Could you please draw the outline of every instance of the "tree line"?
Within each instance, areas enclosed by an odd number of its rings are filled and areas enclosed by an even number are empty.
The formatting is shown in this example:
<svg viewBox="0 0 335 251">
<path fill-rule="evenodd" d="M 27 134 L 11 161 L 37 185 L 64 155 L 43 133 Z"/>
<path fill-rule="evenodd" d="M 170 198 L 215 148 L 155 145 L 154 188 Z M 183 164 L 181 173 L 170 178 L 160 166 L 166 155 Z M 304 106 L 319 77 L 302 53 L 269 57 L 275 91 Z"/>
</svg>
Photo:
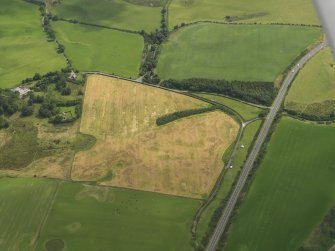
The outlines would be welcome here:
<svg viewBox="0 0 335 251">
<path fill-rule="evenodd" d="M 160 46 L 167 38 L 169 33 L 168 29 L 167 18 L 167 11 L 165 7 L 161 11 L 161 24 L 160 29 L 156 29 L 155 31 L 148 34 L 143 29 L 140 33 L 144 38 L 145 44 L 144 57 L 144 61 L 142 64 L 140 73 L 143 77 L 143 81 L 147 83 L 153 84 L 157 84 L 160 82 L 160 78 L 154 71 L 156 67 L 158 59 L 158 56 L 160 52 Z"/>
<path fill-rule="evenodd" d="M 205 92 L 223 94 L 249 102 L 265 105 L 271 105 L 276 95 L 276 91 L 272 82 L 252 82 L 233 80 L 235 81 L 219 80 L 202 79 L 194 78 L 191 79 L 181 80 L 177 80 L 171 79 L 162 81 L 159 85 L 167 88 L 187 91 L 196 92 Z"/>
<path fill-rule="evenodd" d="M 182 118 L 190 116 L 204 113 L 220 109 L 220 107 L 216 106 L 210 106 L 210 107 L 195 109 L 193 109 L 181 111 L 176 112 L 162 116 L 156 119 L 156 125 L 160 126 L 174 121 Z"/>
</svg>

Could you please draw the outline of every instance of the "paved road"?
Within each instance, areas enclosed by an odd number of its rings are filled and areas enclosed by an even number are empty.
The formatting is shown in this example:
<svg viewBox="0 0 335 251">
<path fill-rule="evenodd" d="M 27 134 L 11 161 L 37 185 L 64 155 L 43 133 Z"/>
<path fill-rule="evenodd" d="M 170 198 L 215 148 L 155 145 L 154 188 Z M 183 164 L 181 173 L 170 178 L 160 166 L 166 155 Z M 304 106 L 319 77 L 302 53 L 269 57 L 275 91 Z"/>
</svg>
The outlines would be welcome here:
<svg viewBox="0 0 335 251">
<path fill-rule="evenodd" d="M 241 192 L 243 188 L 257 156 L 262 145 L 277 114 L 285 97 L 289 87 L 291 83 L 299 71 L 310 58 L 317 54 L 320 50 L 326 46 L 326 43 L 321 43 L 312 50 L 297 63 L 294 67 L 289 73 L 285 79 L 283 84 L 276 98 L 266 119 L 260 132 L 253 148 L 247 160 L 244 168 L 232 193 L 229 199 L 225 209 L 219 220 L 215 229 L 212 237 L 205 251 L 214 251 L 226 226 L 235 206 Z"/>
</svg>

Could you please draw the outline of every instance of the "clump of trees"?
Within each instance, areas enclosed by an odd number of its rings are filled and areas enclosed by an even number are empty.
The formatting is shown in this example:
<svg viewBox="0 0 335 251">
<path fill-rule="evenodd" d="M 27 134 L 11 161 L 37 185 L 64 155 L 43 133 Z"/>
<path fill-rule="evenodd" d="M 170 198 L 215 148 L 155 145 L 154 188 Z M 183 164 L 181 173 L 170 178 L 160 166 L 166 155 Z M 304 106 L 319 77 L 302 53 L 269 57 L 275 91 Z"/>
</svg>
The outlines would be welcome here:
<svg viewBox="0 0 335 251">
<path fill-rule="evenodd" d="M 81 100 L 68 101 L 64 102 L 56 102 L 55 100 L 49 99 L 45 99 L 43 103 L 42 103 L 38 112 L 39 117 L 44 118 L 48 118 L 50 122 L 56 124 L 67 123 L 72 122 L 77 119 L 81 116 L 82 108 Z M 75 114 L 72 114 L 72 116 L 66 116 L 66 113 L 61 112 L 59 108 L 59 107 L 63 107 L 65 106 L 69 107 L 71 106 L 75 106 Z"/>
<path fill-rule="evenodd" d="M 6 89 L 0 89 L 0 129 L 9 127 L 9 122 L 7 118 L 11 116 L 15 113 L 19 111 L 21 111 L 21 116 L 28 116 L 32 114 L 33 112 L 33 107 L 28 103 L 23 102 L 19 97 L 19 94 L 10 90 Z"/>
<path fill-rule="evenodd" d="M 254 103 L 266 105 L 271 105 L 276 95 L 276 91 L 272 82 L 250 82 L 236 81 L 217 80 L 201 79 L 193 78 L 195 79 L 177 80 L 171 79 L 162 81 L 160 85 L 167 88 L 197 92 L 206 92 L 222 94 L 226 95 L 243 100 Z"/>
<path fill-rule="evenodd" d="M 51 84 L 55 84 L 56 88 L 56 90 L 60 92 L 62 96 L 63 95 L 66 96 L 71 95 L 72 91 L 70 87 L 69 87 L 67 83 L 70 82 L 74 84 L 80 85 L 84 84 L 85 79 L 79 80 L 73 79 L 69 79 L 68 76 L 71 71 L 71 68 L 66 68 L 61 71 L 51 72 L 50 72 L 43 76 L 38 75 L 40 74 L 35 74 L 33 78 L 29 78 L 25 80 L 22 81 L 22 84 L 34 81 L 34 80 L 37 81 L 33 88 L 34 91 L 39 92 L 47 92 L 48 90 L 48 86 Z"/>
<path fill-rule="evenodd" d="M 188 110 L 180 111 L 165 115 L 158 118 L 157 117 L 156 124 L 159 126 L 166 124 L 179 119 L 190 116 L 194 115 L 208 112 L 216 110 L 221 108 L 215 106 L 211 106 L 209 107 L 196 109 L 192 109 Z"/>
<path fill-rule="evenodd" d="M 261 119 L 266 117 L 268 113 L 268 111 L 266 110 L 262 110 L 258 115 L 259 119 L 260 117 Z"/>
<path fill-rule="evenodd" d="M 19 110 L 20 105 L 20 101 L 19 94 L 17 93 L 15 93 L 9 90 L 4 89 L 0 89 L 0 115 L 10 116 L 12 115 Z"/>
<path fill-rule="evenodd" d="M 179 24 L 181 25 L 176 25 L 174 26 L 174 30 L 178 30 L 178 29 L 183 27 L 187 25 L 183 22 L 184 23 Z"/>
<path fill-rule="evenodd" d="M 59 54 L 64 53 L 65 49 L 65 47 L 61 44 L 57 42 L 58 47 L 57 48 L 57 53 Z"/>
<path fill-rule="evenodd" d="M 4 116 L 0 116 L 0 129 L 7 128 L 9 127 L 9 123 L 7 119 L 6 120 Z"/>
<path fill-rule="evenodd" d="M 57 110 L 56 109 L 57 107 L 55 102 L 51 100 L 47 99 L 41 104 L 41 105 L 38 113 L 40 117 L 45 118 L 49 118 L 57 114 Z"/>
<path fill-rule="evenodd" d="M 34 107 L 31 105 L 26 105 L 22 108 L 21 112 L 21 116 L 24 117 L 30 116 L 33 115 L 34 111 Z"/>
</svg>

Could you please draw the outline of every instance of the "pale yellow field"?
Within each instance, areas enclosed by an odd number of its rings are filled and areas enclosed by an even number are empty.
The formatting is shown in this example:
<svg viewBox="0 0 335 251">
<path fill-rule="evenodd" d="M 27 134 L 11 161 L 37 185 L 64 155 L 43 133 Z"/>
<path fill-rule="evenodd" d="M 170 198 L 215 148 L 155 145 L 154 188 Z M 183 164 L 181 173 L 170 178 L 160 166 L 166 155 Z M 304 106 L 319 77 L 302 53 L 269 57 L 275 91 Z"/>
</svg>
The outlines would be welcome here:
<svg viewBox="0 0 335 251">
<path fill-rule="evenodd" d="M 162 115 L 176 111 L 202 107 L 207 107 L 206 103 L 181 95 L 162 90 L 111 78 L 96 76 L 91 76 L 88 80 L 80 132 L 95 135 L 99 141 L 90 151 L 76 153 L 72 170 L 72 180 L 97 181 L 101 184 L 139 189 L 177 195 L 196 197 L 202 197 L 210 191 L 223 167 L 222 156 L 227 147 L 234 141 L 239 129 L 239 125 L 234 119 L 223 113 L 218 111 L 182 119 L 160 127 L 155 126 L 156 119 Z"/>
<path fill-rule="evenodd" d="M 108 77 L 94 75 L 89 77 L 87 83 L 80 132 L 90 134 L 102 139 L 107 135 L 117 137 L 131 137 L 135 134 L 145 131 L 149 128 L 154 126 L 157 118 L 163 115 L 175 112 L 181 110 L 194 109 L 208 106 L 208 104 L 198 100 L 181 95 L 159 89 L 137 84 L 122 80 Z"/>
</svg>

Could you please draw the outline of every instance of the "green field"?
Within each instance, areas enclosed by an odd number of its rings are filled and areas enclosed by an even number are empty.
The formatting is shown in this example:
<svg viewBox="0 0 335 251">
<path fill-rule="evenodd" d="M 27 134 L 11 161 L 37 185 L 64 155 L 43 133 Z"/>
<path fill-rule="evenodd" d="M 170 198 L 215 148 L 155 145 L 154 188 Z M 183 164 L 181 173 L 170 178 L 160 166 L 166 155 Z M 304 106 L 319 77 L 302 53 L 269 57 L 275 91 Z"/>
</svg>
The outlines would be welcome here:
<svg viewBox="0 0 335 251">
<path fill-rule="evenodd" d="M 229 107 L 234 110 L 241 115 L 243 119 L 247 121 L 258 117 L 259 113 L 264 110 L 263 109 L 250 105 L 228 98 L 221 96 L 209 94 L 199 93 L 194 93 L 198 96 L 214 101 Z"/>
<path fill-rule="evenodd" d="M 216 209 L 222 205 L 222 201 L 226 199 L 230 192 L 234 182 L 238 176 L 240 171 L 243 166 L 243 164 L 247 157 L 248 150 L 251 145 L 256 134 L 261 124 L 261 120 L 258 120 L 248 125 L 247 125 L 243 134 L 240 144 L 245 146 L 245 148 L 241 148 L 239 147 L 236 153 L 233 163 L 233 168 L 227 170 L 224 177 L 223 182 L 217 195 L 215 199 L 203 213 L 198 224 L 197 232 L 196 236 L 197 238 L 197 242 L 199 243 L 208 230 L 209 225 L 213 214 Z M 228 159 L 231 156 L 227 156 Z"/>
<path fill-rule="evenodd" d="M 301 71 L 293 83 L 287 96 L 286 102 L 295 102 L 303 104 L 308 104 L 318 102 L 322 102 L 326 100 L 335 100 L 335 62 L 332 54 L 330 49 L 326 48 L 317 55 L 311 59 Z"/>
<path fill-rule="evenodd" d="M 205 1 L 195 0 L 173 0 L 169 9 L 170 30 L 176 25 L 184 22 L 188 23 L 200 20 L 214 20 L 225 21 L 225 16 L 231 16 L 236 20 L 234 21 L 243 22 L 282 23 L 307 24 L 319 24 L 317 16 L 313 7 L 312 1 L 298 0 L 286 0 L 282 1 L 270 0 L 256 0 L 251 3 L 246 0 L 209 0 Z"/>
<path fill-rule="evenodd" d="M 42 74 L 59 69 L 66 66 L 65 60 L 62 55 L 56 53 L 56 45 L 51 42 L 47 42 L 47 37 L 42 28 L 41 23 L 41 17 L 37 7 L 20 0 L 0 0 L 0 49 L 1 53 L 0 62 L 0 88 L 9 88 L 19 84 L 24 79 L 32 76 L 37 72 Z"/>
<path fill-rule="evenodd" d="M 99 1 L 93 0 L 66 0 L 50 8 L 51 12 L 62 18 L 69 19 L 75 19 L 83 22 L 102 25 L 136 31 L 144 30 L 149 32 L 159 28 L 161 17 L 161 7 L 150 7 L 153 6 L 162 6 L 165 4 L 165 0 L 154 0 L 150 1 L 146 0 L 127 0 L 129 1 L 121 0 L 105 1 L 101 0 Z"/>
<path fill-rule="evenodd" d="M 135 77 L 138 75 L 142 53 L 144 45 L 143 38 L 138 35 L 106 29 L 97 28 L 89 26 L 74 24 L 63 22 L 54 22 L 53 26 L 56 32 L 57 39 L 65 46 L 65 53 L 73 63 L 74 67 L 84 71 L 99 71 L 121 75 L 127 77 Z"/>
<path fill-rule="evenodd" d="M 307 119 L 316 120 L 334 120 L 335 114 L 335 75 L 334 60 L 330 49 L 326 48 L 317 55 L 311 59 L 301 71 L 293 83 L 285 101 L 285 108 L 289 111 L 298 114 L 300 114 Z"/>
<path fill-rule="evenodd" d="M 0 183 L 0 250 L 31 250 L 37 237 L 38 231 L 46 214 L 53 197 L 57 184 L 55 181 L 40 179 L 21 179 L 17 178 L 13 179 L 9 178 L 1 178 Z"/>
<path fill-rule="evenodd" d="M 322 222 L 318 227 L 314 229 L 310 236 L 306 239 L 299 251 L 313 251 L 318 250 L 322 251 L 323 250 L 334 251 L 335 247 L 334 239 L 333 237 L 335 229 L 335 208 L 333 207 L 327 214 L 324 218 Z"/>
<path fill-rule="evenodd" d="M 167 1 L 168 0 L 124 0 L 127 2 L 133 4 L 142 6 L 159 7 L 164 7 Z"/>
<path fill-rule="evenodd" d="M 176 79 L 200 78 L 233 80 L 256 81 L 274 81 L 297 56 L 312 43 L 316 41 L 321 35 L 321 31 L 317 28 L 262 25 L 257 26 L 249 25 L 197 24 L 184 28 L 171 35 L 168 41 L 163 45 L 157 68 L 158 75 L 163 79 L 167 79 L 171 78 Z"/>
<path fill-rule="evenodd" d="M 92 186 L 70 183 L 62 183 L 59 192 L 40 237 L 36 251 L 45 251 L 45 245 L 53 247 L 57 245 L 65 244 L 67 250 L 88 250 L 92 251 L 107 250 L 127 251 L 132 250 L 155 251 L 159 250 L 180 251 L 192 250 L 191 243 L 190 225 L 196 209 L 199 205 L 199 201 L 195 200 L 152 193 Z M 59 250 L 50 247 L 48 251 Z"/>
<path fill-rule="evenodd" d="M 335 184 L 333 179 L 335 172 L 334 165 L 335 157 L 333 153 L 335 138 L 335 127 L 301 122 L 288 117 L 283 117 L 280 122 L 268 146 L 267 153 L 262 163 L 258 168 L 254 179 L 229 231 L 228 238 L 224 250 L 229 251 L 255 250 L 260 251 L 283 251 L 297 250 L 312 231 L 322 220 L 335 203 Z"/>
</svg>

